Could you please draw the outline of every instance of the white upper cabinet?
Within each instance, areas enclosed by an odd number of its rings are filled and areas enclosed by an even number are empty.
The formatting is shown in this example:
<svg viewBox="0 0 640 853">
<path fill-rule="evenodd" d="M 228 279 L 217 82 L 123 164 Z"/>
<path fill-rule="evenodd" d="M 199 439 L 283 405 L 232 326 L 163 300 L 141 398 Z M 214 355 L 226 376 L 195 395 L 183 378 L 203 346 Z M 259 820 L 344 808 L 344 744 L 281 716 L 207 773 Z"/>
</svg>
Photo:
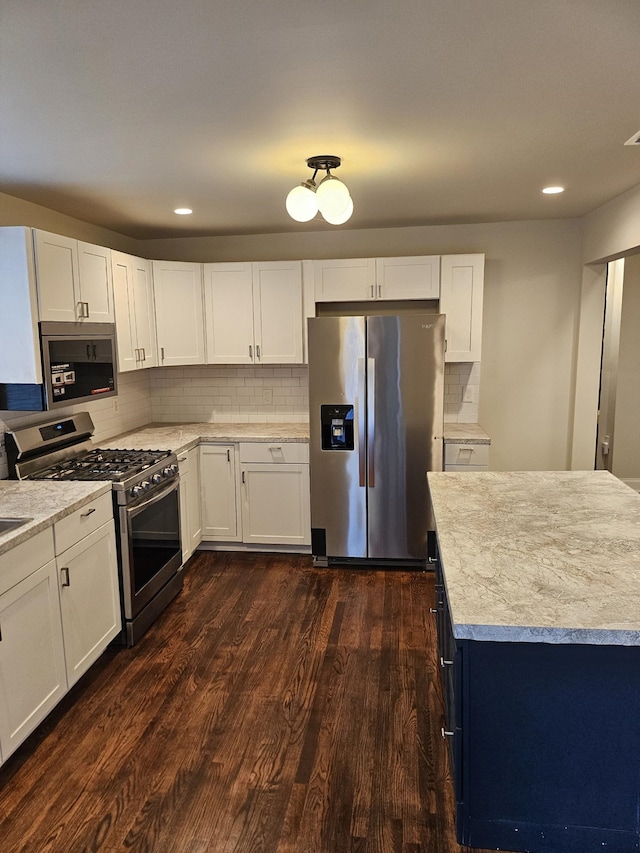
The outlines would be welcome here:
<svg viewBox="0 0 640 853">
<path fill-rule="evenodd" d="M 157 366 L 157 350 L 153 304 L 153 292 L 150 261 L 115 251 L 112 254 L 112 268 L 118 352 L 118 372 Z"/>
<path fill-rule="evenodd" d="M 445 335 L 446 339 L 445 362 L 469 362 L 481 360 L 482 323 L 484 270 L 484 254 L 479 254 L 441 256 L 441 275 L 440 312 L 446 315 Z"/>
<path fill-rule="evenodd" d="M 204 333 L 204 316 L 202 274 L 202 265 L 197 263 L 162 261 L 152 261 L 159 363 L 163 366 L 176 365 L 192 365 L 205 363 Z"/>
<path fill-rule="evenodd" d="M 83 322 L 114 322 L 114 312 L 111 270 L 110 249 L 93 245 L 62 236 L 34 229 L 34 244 L 40 321 Z"/>
<path fill-rule="evenodd" d="M 440 256 L 416 256 L 414 257 L 393 257 L 376 259 L 376 298 L 384 300 L 395 299 L 438 299 L 440 294 Z"/>
<path fill-rule="evenodd" d="M 204 277 L 206 341 L 207 362 L 214 364 L 251 364 L 254 360 L 253 278 L 251 263 L 204 264 Z"/>
<path fill-rule="evenodd" d="M 302 275 L 300 262 L 281 262 L 204 264 L 207 354 L 207 362 L 222 364 L 270 364 L 303 363 Z"/>
<path fill-rule="evenodd" d="M 354 259 L 320 260 L 314 262 L 315 296 L 315 302 L 321 302 L 361 301 L 375 298 L 376 284 L 376 272 L 375 259 L 370 258 Z"/>
<path fill-rule="evenodd" d="M 315 302 L 426 299 L 439 299 L 439 288 L 440 256 L 415 256 L 409 257 L 369 258 L 314 261 Z"/>
</svg>

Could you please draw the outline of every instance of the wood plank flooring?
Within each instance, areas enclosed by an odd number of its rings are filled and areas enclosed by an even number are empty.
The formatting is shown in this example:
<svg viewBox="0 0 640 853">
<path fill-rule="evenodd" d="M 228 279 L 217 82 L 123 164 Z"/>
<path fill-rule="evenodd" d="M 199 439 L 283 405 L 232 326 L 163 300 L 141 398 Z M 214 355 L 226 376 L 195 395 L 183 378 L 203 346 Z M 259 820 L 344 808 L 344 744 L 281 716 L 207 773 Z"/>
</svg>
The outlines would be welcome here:
<svg viewBox="0 0 640 853">
<path fill-rule="evenodd" d="M 446 748 L 441 738 L 442 698 L 436 662 L 434 617 L 428 612 L 433 600 L 433 577 L 430 573 L 351 569 L 313 569 L 309 557 L 199 552 L 185 568 L 185 590 L 133 649 L 110 649 L 0 771 L 0 851 L 11 852 L 139 851 L 145 853 L 454 853 L 466 850 L 455 842 L 452 789 Z"/>
</svg>

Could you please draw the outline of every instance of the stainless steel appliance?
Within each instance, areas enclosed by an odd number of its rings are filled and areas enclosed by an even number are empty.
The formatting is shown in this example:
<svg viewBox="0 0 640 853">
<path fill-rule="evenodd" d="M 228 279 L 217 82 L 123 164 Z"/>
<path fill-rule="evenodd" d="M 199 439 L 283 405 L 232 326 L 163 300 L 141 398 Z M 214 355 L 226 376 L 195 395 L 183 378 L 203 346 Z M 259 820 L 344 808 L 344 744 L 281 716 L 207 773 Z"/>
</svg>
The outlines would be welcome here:
<svg viewBox="0 0 640 853">
<path fill-rule="evenodd" d="M 20 479 L 44 479 L 54 481 L 83 480 L 111 480 L 117 536 L 123 622 L 123 642 L 131 647 L 182 588 L 178 465 L 175 454 L 168 451 L 106 450 L 95 448 L 90 439 L 94 429 L 89 413 L 83 412 L 63 419 L 7 432 L 6 445 L 11 475 Z"/>
<path fill-rule="evenodd" d="M 444 370 L 444 316 L 432 314 L 408 314 L 399 316 L 363 316 L 311 318 L 308 322 L 312 551 L 317 564 L 348 560 L 422 562 L 427 560 L 428 532 L 434 528 L 426 477 L 428 470 L 442 470 Z"/>
<path fill-rule="evenodd" d="M 54 409 L 100 398 L 115 396 L 117 392 L 117 366 L 116 359 L 115 326 L 109 323 L 97 323 L 43 322 L 39 324 L 42 362 L 43 384 L 17 383 L 0 383 L 0 410 L 38 411 Z"/>
</svg>

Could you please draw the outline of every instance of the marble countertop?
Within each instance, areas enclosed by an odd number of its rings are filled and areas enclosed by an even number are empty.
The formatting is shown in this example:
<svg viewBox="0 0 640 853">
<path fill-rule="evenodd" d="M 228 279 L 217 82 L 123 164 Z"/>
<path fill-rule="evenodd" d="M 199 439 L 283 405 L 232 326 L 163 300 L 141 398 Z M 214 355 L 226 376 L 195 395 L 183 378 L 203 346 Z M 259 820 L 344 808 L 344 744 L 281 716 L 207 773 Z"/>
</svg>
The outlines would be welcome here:
<svg viewBox="0 0 640 853">
<path fill-rule="evenodd" d="M 225 442 L 230 443 L 243 441 L 260 442 L 309 442 L 309 424 L 303 423 L 276 424 L 258 423 L 217 424 L 211 423 L 178 423 L 176 424 L 153 424 L 98 442 L 102 448 L 169 450 L 179 453 L 187 451 L 201 442 Z"/>
<path fill-rule="evenodd" d="M 305 423 L 275 424 L 241 423 L 218 424 L 208 423 L 177 423 L 175 424 L 152 424 L 98 442 L 102 448 L 171 450 L 178 453 L 187 451 L 201 442 L 227 442 L 231 443 L 244 441 L 259 442 L 277 441 L 282 442 L 309 442 L 309 425 Z M 490 444 L 490 438 L 478 424 L 444 424 L 444 442 Z"/>
<path fill-rule="evenodd" d="M 0 480 L 0 518 L 30 518 L 29 522 L 19 527 L 0 535 L 0 555 L 80 508 L 87 502 L 107 492 L 111 492 L 111 483 L 103 481 L 93 482 L 76 481 L 70 482 Z"/>
<path fill-rule="evenodd" d="M 432 497 L 447 594 L 456 638 L 500 642 L 535 642 L 640 646 L 640 495 L 606 471 L 581 472 L 495 472 L 429 473 L 428 478 Z"/>
<path fill-rule="evenodd" d="M 479 444 L 491 444 L 491 440 L 488 434 L 476 423 L 471 423 L 467 424 L 461 423 L 444 423 L 444 443 Z"/>
</svg>

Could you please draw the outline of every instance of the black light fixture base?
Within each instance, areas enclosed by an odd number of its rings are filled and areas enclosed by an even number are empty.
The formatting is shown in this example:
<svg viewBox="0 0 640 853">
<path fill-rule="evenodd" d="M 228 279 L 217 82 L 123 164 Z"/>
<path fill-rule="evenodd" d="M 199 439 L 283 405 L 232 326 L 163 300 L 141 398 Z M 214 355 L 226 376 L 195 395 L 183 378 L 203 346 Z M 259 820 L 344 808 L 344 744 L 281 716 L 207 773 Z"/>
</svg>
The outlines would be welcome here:
<svg viewBox="0 0 640 853">
<path fill-rule="evenodd" d="M 308 167 L 317 171 L 326 171 L 338 168 L 341 164 L 341 157 L 330 155 L 318 155 L 307 159 L 307 163 Z"/>
</svg>

